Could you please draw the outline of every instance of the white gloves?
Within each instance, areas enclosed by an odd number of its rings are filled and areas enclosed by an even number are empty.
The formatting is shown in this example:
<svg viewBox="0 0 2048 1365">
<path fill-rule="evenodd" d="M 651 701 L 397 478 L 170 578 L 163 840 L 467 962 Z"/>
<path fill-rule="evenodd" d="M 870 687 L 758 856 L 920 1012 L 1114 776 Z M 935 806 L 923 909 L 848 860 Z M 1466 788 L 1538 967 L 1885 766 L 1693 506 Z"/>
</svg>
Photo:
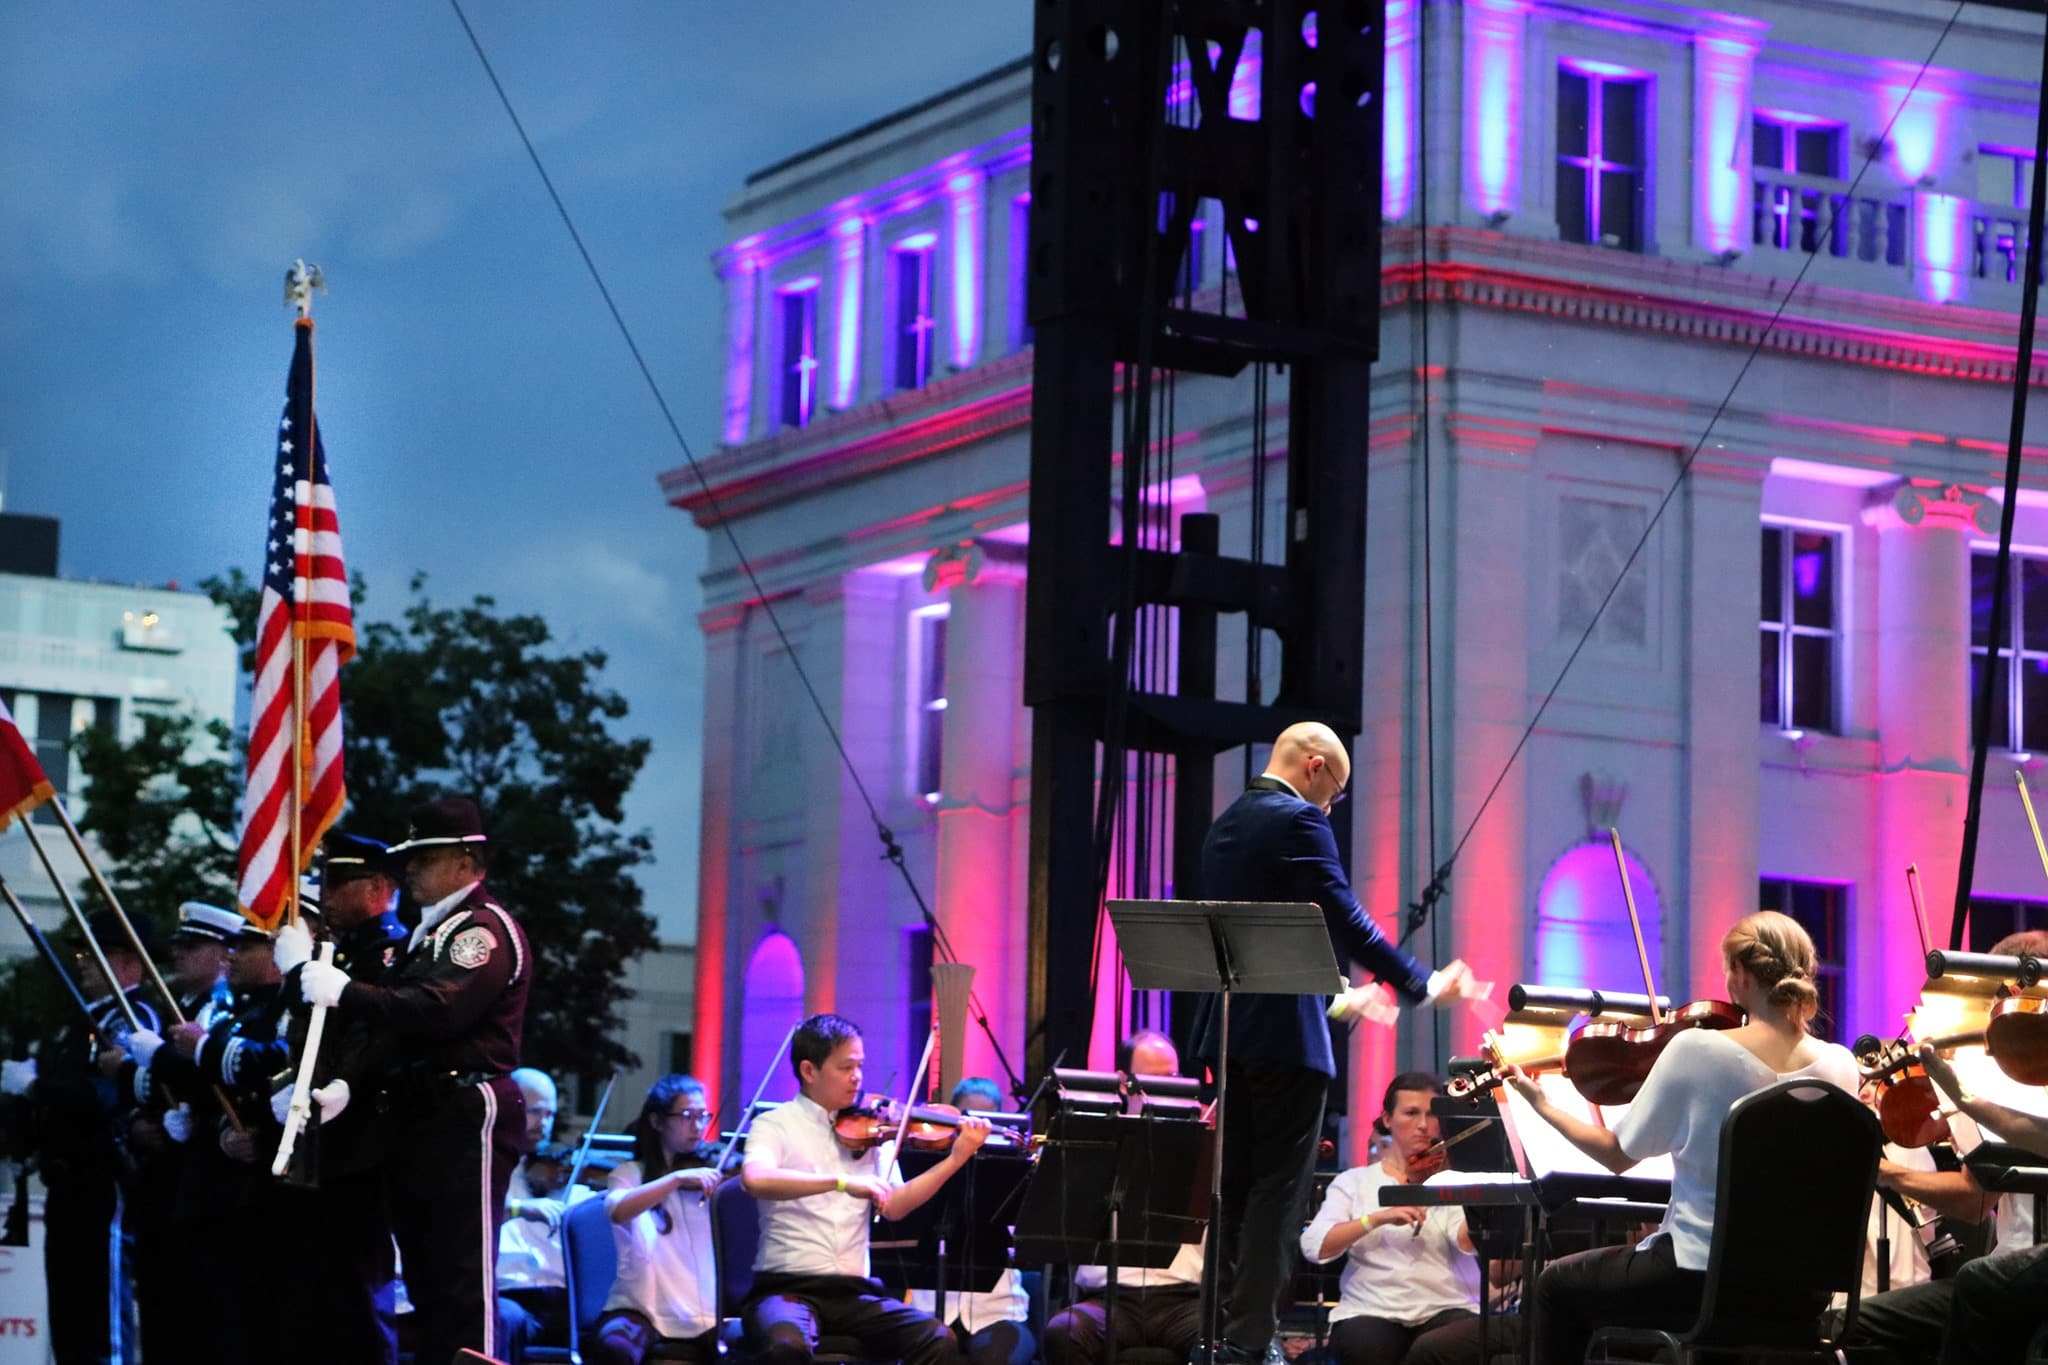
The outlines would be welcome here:
<svg viewBox="0 0 2048 1365">
<path fill-rule="evenodd" d="M 280 974 L 286 974 L 310 961 L 313 955 L 312 942 L 310 934 L 302 918 L 284 926 L 277 931 L 273 941 L 273 957 Z"/>
<path fill-rule="evenodd" d="M 276 1122 L 281 1125 L 287 1122 L 293 1090 L 290 1085 L 277 1090 L 271 1097 L 270 1107 Z"/>
<path fill-rule="evenodd" d="M 348 1104 L 351 1097 L 350 1087 L 345 1080 L 337 1078 L 326 1085 L 314 1088 L 310 1093 L 311 1098 L 318 1108 L 320 1122 L 324 1124 L 330 1122 L 341 1114 Z"/>
<path fill-rule="evenodd" d="M 154 1031 L 138 1028 L 131 1033 L 127 1042 L 126 1049 L 132 1058 L 141 1066 L 149 1066 L 156 1052 L 163 1046 L 164 1039 Z"/>
<path fill-rule="evenodd" d="M 311 1005 L 331 1007 L 338 1005 L 343 990 L 349 982 L 348 974 L 328 963 L 308 960 L 301 969 L 300 978 L 301 995 Z"/>
<path fill-rule="evenodd" d="M 37 1079 L 37 1063 L 32 1058 L 24 1061 L 7 1060 L 0 1064 L 0 1094 L 15 1095 L 25 1095 Z"/>
<path fill-rule="evenodd" d="M 165 1133 L 173 1142 L 182 1143 L 189 1141 L 193 1126 L 193 1116 L 189 1105 L 181 1104 L 163 1113 L 162 1126 Z"/>
</svg>

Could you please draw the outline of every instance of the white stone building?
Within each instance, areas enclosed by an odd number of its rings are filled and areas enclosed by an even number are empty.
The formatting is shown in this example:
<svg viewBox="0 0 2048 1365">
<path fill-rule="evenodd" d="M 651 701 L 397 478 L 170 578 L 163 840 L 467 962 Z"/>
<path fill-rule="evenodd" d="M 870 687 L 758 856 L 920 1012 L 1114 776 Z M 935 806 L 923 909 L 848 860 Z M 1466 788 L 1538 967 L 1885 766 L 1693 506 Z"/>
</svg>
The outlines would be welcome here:
<svg viewBox="0 0 2048 1365">
<path fill-rule="evenodd" d="M 1485 977 L 1629 986 L 1638 978 L 1603 826 L 1622 829 L 1661 980 L 1675 993 L 1721 994 L 1717 941 L 1729 922 L 1761 904 L 1793 910 L 1821 939 L 1837 1033 L 1894 1030 L 1922 980 L 1904 869 L 1918 862 L 1938 940 L 1946 940 L 1969 762 L 1973 621 L 1984 631 L 2013 361 L 2039 25 L 1970 7 L 1935 48 L 1948 12 L 1906 0 L 1742 3 L 1709 11 L 1652 0 L 1478 0 L 1462 6 L 1395 0 L 1389 16 L 1382 347 L 1373 393 L 1365 715 L 1353 783 L 1354 883 L 1386 927 L 1469 828 L 1426 957 L 1467 956 Z M 963 958 L 1011 1059 L 1023 1052 L 1029 716 L 1019 698 L 1031 350 L 1024 290 L 1029 183 L 1028 59 L 752 175 L 729 205 L 723 446 L 705 462 L 711 498 L 688 469 L 665 476 L 665 496 L 707 525 L 729 517 L 759 584 L 742 574 L 722 534 L 710 538 L 697 1057 L 748 1089 L 799 1012 L 834 1007 L 864 1022 L 876 1082 L 916 1060 L 930 938 L 875 835 L 870 799 Z M 2048 480 L 2030 466 L 2019 505 L 2015 669 L 1995 726 L 1976 888 L 1980 933 L 2048 921 L 2048 882 L 2023 824 L 2013 781 L 2048 751 Z M 1250 520 L 1250 377 L 1180 380 L 1174 506 L 1220 513 L 1225 553 L 1244 553 Z M 1392 1037 L 1359 1037 L 1353 1098 L 1372 1093 L 1396 1061 Z M 1230 267 L 1212 204 L 1189 283 L 1213 290 Z M 839 730 L 866 797 L 837 756 L 785 654 L 795 649 Z M 1242 630 L 1226 618 L 1221 678 L 1243 677 Z M 1219 801 L 1235 793 L 1244 760 L 1219 760 Z M 1459 1018 L 1437 1042 L 1468 1051 L 1477 1030 Z"/>
</svg>

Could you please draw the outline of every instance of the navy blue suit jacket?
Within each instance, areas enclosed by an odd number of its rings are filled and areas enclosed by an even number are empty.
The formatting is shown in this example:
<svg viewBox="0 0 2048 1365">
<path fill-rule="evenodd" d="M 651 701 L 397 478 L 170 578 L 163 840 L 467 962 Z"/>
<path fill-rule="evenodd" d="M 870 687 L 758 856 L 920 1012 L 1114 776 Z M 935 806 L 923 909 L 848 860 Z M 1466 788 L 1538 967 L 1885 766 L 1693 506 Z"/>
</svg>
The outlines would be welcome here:
<svg viewBox="0 0 2048 1365">
<path fill-rule="evenodd" d="M 1414 1002 L 1425 998 L 1429 970 L 1383 934 L 1363 912 L 1348 884 L 1327 814 L 1280 785 L 1263 778 L 1214 820 L 1202 847 L 1202 900 L 1316 904 L 1323 912 L 1339 964 L 1357 963 Z M 1324 996 L 1244 995 L 1231 998 L 1230 1061 L 1297 1066 L 1335 1076 Z M 1220 1054 L 1220 996 L 1205 996 L 1196 1012 L 1195 1039 L 1197 1055 L 1214 1064 Z"/>
</svg>

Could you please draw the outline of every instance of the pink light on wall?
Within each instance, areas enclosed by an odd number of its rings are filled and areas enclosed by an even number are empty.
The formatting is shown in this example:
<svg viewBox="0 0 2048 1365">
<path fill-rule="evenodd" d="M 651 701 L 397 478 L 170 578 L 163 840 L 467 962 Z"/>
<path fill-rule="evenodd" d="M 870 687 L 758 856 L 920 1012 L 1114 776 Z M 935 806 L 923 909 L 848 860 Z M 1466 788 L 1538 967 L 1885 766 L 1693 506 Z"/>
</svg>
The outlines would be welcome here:
<svg viewBox="0 0 2048 1365">
<path fill-rule="evenodd" d="M 858 392 L 865 226 L 860 217 L 848 217 L 836 225 L 835 277 L 836 309 L 835 348 L 832 360 L 831 405 L 842 410 L 852 405 Z"/>
<path fill-rule="evenodd" d="M 759 263 L 753 255 L 741 255 L 728 277 L 728 368 L 722 428 L 723 440 L 730 445 L 746 440 L 750 427 L 755 358 L 755 342 Z"/>
<path fill-rule="evenodd" d="M 1955 196 L 1923 191 L 1914 197 L 1914 245 L 1918 288 L 1922 296 L 1932 302 L 1944 303 L 1957 299 L 1963 293 L 1964 233 L 1965 202 Z"/>
<path fill-rule="evenodd" d="M 1696 43 L 1695 183 L 1698 245 L 1714 254 L 1743 248 L 1749 203 L 1750 150 L 1745 135 L 1750 121 L 1749 100 L 1756 45 L 1745 39 L 1721 36 L 1701 36 Z"/>
<path fill-rule="evenodd" d="M 1383 85 L 1383 147 L 1382 214 L 1387 221 L 1397 221 L 1407 216 L 1413 203 L 1414 153 L 1413 105 L 1416 8 L 1415 0 L 1389 0 L 1386 9 L 1386 46 Z"/>
<path fill-rule="evenodd" d="M 974 364 L 979 356 L 982 328 L 985 267 L 986 178 L 981 172 L 969 170 L 955 173 L 945 182 L 950 211 L 953 334 L 951 349 L 954 366 L 964 369 Z"/>
<path fill-rule="evenodd" d="M 1475 0 L 1467 7 L 1465 168 L 1469 202 L 1483 214 L 1512 213 L 1519 207 L 1520 110 L 1523 85 L 1526 0 Z"/>
<path fill-rule="evenodd" d="M 1537 899 L 1535 978 L 1549 984 L 1608 990 L 1639 991 L 1641 971 L 1611 848 L 1606 842 L 1594 841 L 1575 846 L 1559 857 L 1545 874 Z M 1653 968 L 1660 962 L 1662 923 L 1657 892 L 1651 878 L 1633 854 L 1624 853 L 1643 926 L 1645 945 Z"/>
<path fill-rule="evenodd" d="M 1941 93 L 1927 89 L 1898 86 L 1884 88 L 1879 127 L 1887 120 L 1891 123 L 1890 137 L 1894 165 L 1901 183 L 1915 185 L 1931 173 L 1938 155 L 1946 102 Z"/>
</svg>

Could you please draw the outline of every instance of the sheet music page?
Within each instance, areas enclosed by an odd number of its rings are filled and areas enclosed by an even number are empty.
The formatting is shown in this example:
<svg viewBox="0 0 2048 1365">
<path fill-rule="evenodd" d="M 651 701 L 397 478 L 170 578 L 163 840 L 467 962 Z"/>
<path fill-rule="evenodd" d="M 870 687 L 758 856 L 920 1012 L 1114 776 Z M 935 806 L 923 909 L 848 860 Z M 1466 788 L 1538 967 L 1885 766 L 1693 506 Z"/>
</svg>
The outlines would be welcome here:
<svg viewBox="0 0 2048 1365">
<path fill-rule="evenodd" d="M 1498 1097 L 1503 1119 L 1514 1138 L 1514 1146 L 1527 1178 L 1536 1179 L 1559 1173 L 1607 1175 L 1612 1173 L 1581 1151 L 1536 1112 L 1511 1086 L 1502 1086 Z M 1551 1073 L 1535 1077 L 1546 1098 L 1561 1110 L 1596 1126 L 1607 1127 L 1627 1110 L 1621 1105 L 1602 1111 L 1585 1100 L 1564 1075 Z M 1669 1153 L 1641 1161 L 1624 1174 L 1632 1178 L 1670 1180 L 1673 1163 Z"/>
<path fill-rule="evenodd" d="M 2048 1116 L 2048 1088 L 2024 1085 L 2007 1076 L 1982 1046 L 1957 1050 L 1950 1061 L 1964 1087 L 1982 1098 L 2031 1115 Z M 2003 1141 L 2002 1137 L 1990 1129 L 1969 1123 L 1966 1117 L 1958 1115 L 1951 1119 L 1952 1130 L 1958 1128 L 1957 1120 L 1961 1119 L 1963 1128 L 1976 1127 L 1990 1140 Z M 1965 1155 L 1976 1146 L 1974 1142 L 1966 1143 L 1963 1130 L 1956 1131 L 1958 1152 Z"/>
</svg>

